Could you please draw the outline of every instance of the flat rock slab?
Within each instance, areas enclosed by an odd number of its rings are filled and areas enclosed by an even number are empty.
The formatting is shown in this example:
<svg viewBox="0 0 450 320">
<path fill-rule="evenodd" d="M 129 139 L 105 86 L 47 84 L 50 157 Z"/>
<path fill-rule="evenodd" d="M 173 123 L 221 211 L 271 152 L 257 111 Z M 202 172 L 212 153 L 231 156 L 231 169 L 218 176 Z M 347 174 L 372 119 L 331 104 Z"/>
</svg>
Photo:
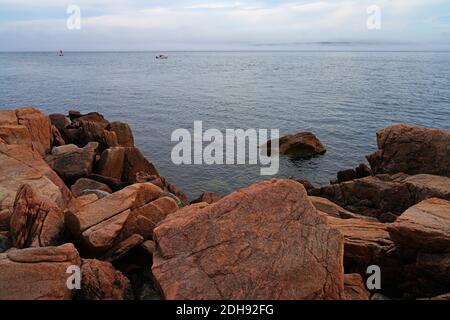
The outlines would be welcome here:
<svg viewBox="0 0 450 320">
<path fill-rule="evenodd" d="M 108 196 L 86 205 L 82 207 L 76 212 L 68 212 L 66 215 L 66 224 L 74 236 L 78 236 L 88 229 L 129 209 L 134 209 L 140 207 L 149 202 L 159 197 L 162 191 L 159 187 L 149 183 L 133 184 L 125 188 Z"/>
<path fill-rule="evenodd" d="M 392 249 L 394 245 L 387 230 L 387 225 L 382 223 L 357 219 L 342 219 L 329 216 L 327 219 L 329 224 L 341 232 L 344 237 L 344 258 L 347 265 L 353 265 L 358 264 L 366 267 L 374 263 L 378 263 L 388 251 Z"/>
<path fill-rule="evenodd" d="M 157 247 L 154 253 L 153 273 L 165 299 L 343 299 L 343 238 L 339 232 L 328 225 L 326 219 L 317 212 L 307 197 L 304 187 L 299 183 L 292 180 L 272 180 L 257 184 L 233 193 L 211 205 L 202 203 L 189 206 L 171 214 L 155 228 L 154 235 Z"/>
<path fill-rule="evenodd" d="M 75 247 L 71 244 L 67 244 L 57 247 L 31 248 L 17 250 L 13 249 L 5 253 L 0 254 L 0 300 L 67 300 L 72 298 L 72 292 L 68 288 L 66 283 L 70 274 L 66 273 L 68 267 L 72 265 L 81 266 L 81 260 Z"/>
<path fill-rule="evenodd" d="M 405 211 L 397 220 L 396 222 L 388 226 L 389 233 L 396 245 L 403 247 L 417 249 L 424 252 L 450 252 L 450 201 L 434 198 L 421 202 Z"/>
</svg>

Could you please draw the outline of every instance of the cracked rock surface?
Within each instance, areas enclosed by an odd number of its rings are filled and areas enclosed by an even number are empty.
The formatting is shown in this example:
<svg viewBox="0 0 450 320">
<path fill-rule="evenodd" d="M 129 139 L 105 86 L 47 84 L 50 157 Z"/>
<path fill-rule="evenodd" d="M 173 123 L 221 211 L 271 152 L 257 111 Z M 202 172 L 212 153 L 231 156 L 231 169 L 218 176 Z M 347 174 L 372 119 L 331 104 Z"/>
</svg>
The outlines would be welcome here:
<svg viewBox="0 0 450 320">
<path fill-rule="evenodd" d="M 301 184 L 292 180 L 269 180 L 233 193 L 211 205 L 201 203 L 184 208 L 168 216 L 154 231 L 154 236 L 157 246 L 154 255 L 153 273 L 165 299 L 343 299 L 344 278 L 342 262 L 343 258 L 343 236 L 329 226 L 325 217 L 319 214 L 308 199 L 305 189 Z"/>
</svg>

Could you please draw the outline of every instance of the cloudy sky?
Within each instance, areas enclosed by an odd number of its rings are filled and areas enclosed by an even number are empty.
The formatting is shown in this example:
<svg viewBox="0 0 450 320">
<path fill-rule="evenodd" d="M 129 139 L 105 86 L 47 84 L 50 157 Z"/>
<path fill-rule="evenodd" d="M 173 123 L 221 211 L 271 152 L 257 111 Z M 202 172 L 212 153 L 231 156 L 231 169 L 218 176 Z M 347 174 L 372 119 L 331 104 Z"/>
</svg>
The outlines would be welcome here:
<svg viewBox="0 0 450 320">
<path fill-rule="evenodd" d="M 47 51 L 61 48 L 68 50 L 226 50 L 242 49 L 246 50 L 325 48 L 357 48 L 362 47 L 376 50 L 390 47 L 400 49 L 450 49 L 450 0 L 293 0 L 289 1 L 261 0 L 216 1 L 198 0 L 0 0 L 0 51 Z M 366 22 L 371 16 L 366 10 L 375 5 L 381 9 L 381 30 L 369 30 Z M 81 11 L 80 29 L 67 29 L 67 21 L 71 14 L 66 12 L 70 5 L 77 5 Z"/>
</svg>

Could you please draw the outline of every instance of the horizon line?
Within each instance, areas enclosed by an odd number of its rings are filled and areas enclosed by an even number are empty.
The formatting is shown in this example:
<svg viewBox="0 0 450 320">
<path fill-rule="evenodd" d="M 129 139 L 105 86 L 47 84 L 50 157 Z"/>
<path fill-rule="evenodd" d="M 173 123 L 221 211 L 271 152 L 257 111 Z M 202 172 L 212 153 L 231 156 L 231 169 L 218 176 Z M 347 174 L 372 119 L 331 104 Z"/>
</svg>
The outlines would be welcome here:
<svg viewBox="0 0 450 320">
<path fill-rule="evenodd" d="M 440 52 L 444 53 L 446 52 L 450 52 L 450 49 L 428 49 L 416 50 L 412 49 L 408 50 L 397 50 L 393 49 L 387 50 L 370 50 L 358 49 L 354 50 L 320 49 L 254 49 L 246 49 L 224 50 L 217 49 L 201 50 L 139 50 L 68 50 L 57 49 L 53 50 L 0 50 L 0 53 L 53 53 L 61 51 L 68 53 L 140 53 L 169 52 L 241 52 L 376 52 L 412 52 L 410 53 L 419 52 L 429 52 L 431 53 L 436 52 L 436 53 Z"/>
</svg>

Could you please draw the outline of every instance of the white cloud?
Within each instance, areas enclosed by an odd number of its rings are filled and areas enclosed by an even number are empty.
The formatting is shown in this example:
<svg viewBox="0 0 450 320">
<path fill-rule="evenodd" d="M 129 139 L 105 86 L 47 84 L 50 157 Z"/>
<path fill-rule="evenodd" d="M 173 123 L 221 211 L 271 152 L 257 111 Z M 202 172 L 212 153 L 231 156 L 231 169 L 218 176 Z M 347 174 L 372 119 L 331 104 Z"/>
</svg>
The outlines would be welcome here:
<svg viewBox="0 0 450 320">
<path fill-rule="evenodd" d="M 42 6 L 55 6 L 63 8 L 61 18 L 53 19 L 32 19 L 20 22 L 9 21 L 0 23 L 0 30 L 7 30 L 8 34 L 19 33 L 23 34 L 32 32 L 43 39 L 52 34 L 56 36 L 68 34 L 63 20 L 66 16 L 64 5 L 75 3 L 82 8 L 82 29 L 77 35 L 77 42 L 94 35 L 101 37 L 120 37 L 135 39 L 145 39 L 145 41 L 159 41 L 191 43 L 261 43 L 324 41 L 339 39 L 364 39 L 381 38 L 401 40 L 405 38 L 414 38 L 414 28 L 422 27 L 426 21 L 433 21 L 434 15 L 421 14 L 443 4 L 443 0 L 323 0 L 266 2 L 262 0 L 216 1 L 199 0 L 177 1 L 166 4 L 162 1 L 133 1 L 133 7 L 128 6 L 128 0 L 99 0 L 94 2 L 87 0 L 36 1 L 26 0 L 0 0 L 0 6 L 22 6 L 35 4 Z M 377 3 L 382 9 L 383 27 L 380 32 L 368 32 L 366 26 L 367 6 Z M 428 28 L 419 33 L 422 40 L 430 36 L 436 23 L 428 23 Z M 95 16 L 84 14 L 93 8 L 101 14 Z"/>
</svg>

